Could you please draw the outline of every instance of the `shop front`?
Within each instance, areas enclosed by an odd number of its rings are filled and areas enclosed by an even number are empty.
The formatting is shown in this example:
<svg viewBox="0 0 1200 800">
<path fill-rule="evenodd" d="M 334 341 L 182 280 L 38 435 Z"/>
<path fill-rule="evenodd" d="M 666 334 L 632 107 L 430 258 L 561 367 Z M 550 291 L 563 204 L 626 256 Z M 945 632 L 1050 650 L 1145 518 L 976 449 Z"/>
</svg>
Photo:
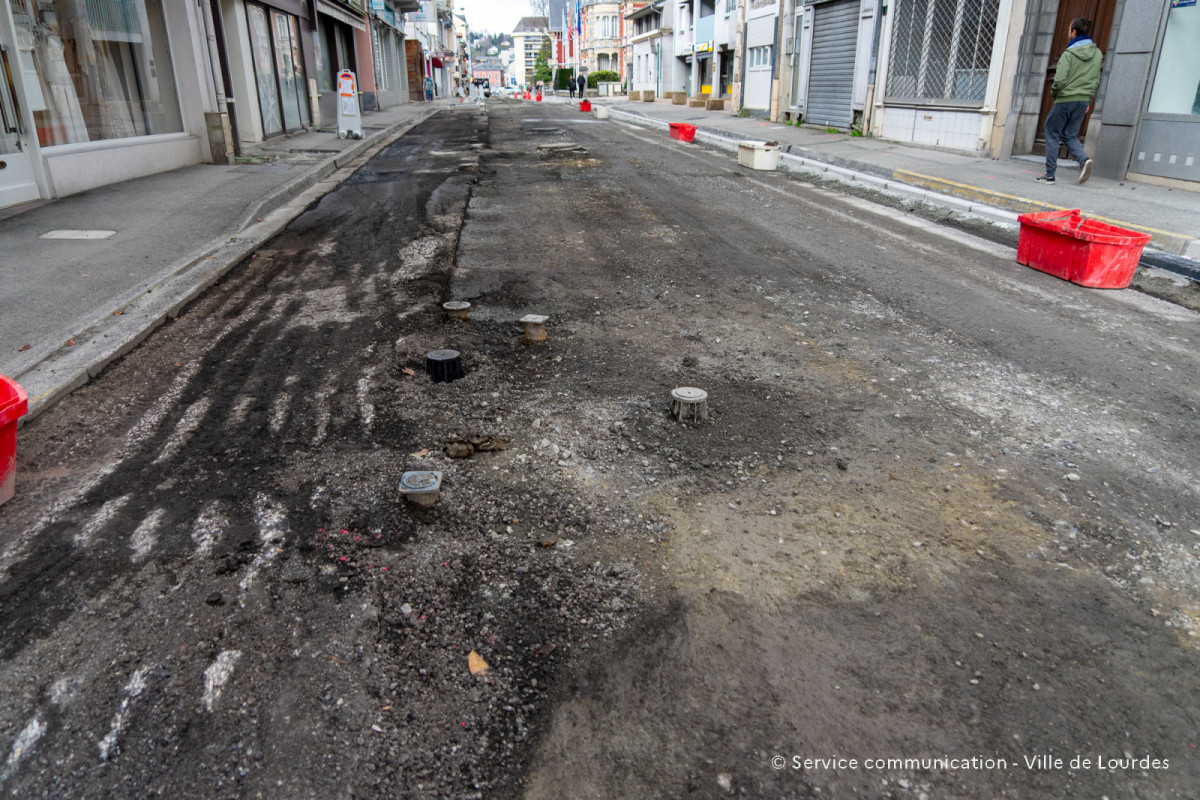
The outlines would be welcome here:
<svg viewBox="0 0 1200 800">
<path fill-rule="evenodd" d="M 1150 80 L 1146 110 L 1141 119 L 1129 169 L 1133 174 L 1200 183 L 1200 45 L 1200 7 L 1195 0 L 1171 0 L 1161 27 L 1157 61 Z"/>
<path fill-rule="evenodd" d="M 196 41 L 190 32 L 203 24 L 187 4 L 166 9 L 162 0 L 5 0 L 0 7 L 0 206 L 71 194 L 108 183 L 206 161 L 210 156 L 196 74 L 183 75 L 186 96 L 182 97 L 173 65 L 194 58 Z"/>
<path fill-rule="evenodd" d="M 334 84 L 338 71 L 350 70 L 358 74 L 360 87 L 364 84 L 356 44 L 358 36 L 368 36 L 368 28 L 361 0 L 351 0 L 345 3 L 336 3 L 331 0 L 316 0 L 317 26 L 313 34 L 316 71 L 316 84 L 320 117 L 323 123 L 332 123 L 336 118 L 336 94 Z M 369 65 L 371 56 L 368 52 L 363 54 Z"/>
<path fill-rule="evenodd" d="M 245 6 L 249 47 L 251 55 L 255 87 L 256 108 L 263 136 L 268 137 L 298 130 L 312 121 L 300 35 L 302 19 L 296 12 L 304 13 L 299 4 L 287 4 L 282 7 L 249 2 Z"/>
</svg>

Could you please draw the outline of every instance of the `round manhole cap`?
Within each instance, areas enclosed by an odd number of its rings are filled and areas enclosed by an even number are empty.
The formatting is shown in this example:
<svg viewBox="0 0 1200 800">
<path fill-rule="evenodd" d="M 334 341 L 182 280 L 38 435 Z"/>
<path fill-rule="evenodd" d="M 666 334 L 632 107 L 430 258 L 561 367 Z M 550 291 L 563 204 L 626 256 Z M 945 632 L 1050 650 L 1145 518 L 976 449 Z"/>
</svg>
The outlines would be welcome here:
<svg viewBox="0 0 1200 800">
<path fill-rule="evenodd" d="M 472 305 L 466 301 L 449 301 L 442 304 L 443 309 L 447 311 L 460 311 L 469 309 Z"/>
<path fill-rule="evenodd" d="M 707 400 L 707 392 L 701 389 L 692 387 L 681 387 L 672 390 L 671 394 L 673 398 L 680 401 L 692 403 Z"/>
<path fill-rule="evenodd" d="M 402 477 L 401 482 L 402 488 L 409 490 L 425 490 L 435 488 L 440 482 L 440 473 L 427 471 L 405 473 Z"/>
<path fill-rule="evenodd" d="M 456 359 L 460 357 L 460 352 L 452 349 L 441 349 L 427 353 L 427 358 L 436 361 L 447 361 Z"/>
<path fill-rule="evenodd" d="M 524 317 L 520 320 L 522 323 L 539 324 L 545 323 L 549 317 L 544 315 L 530 314 Z"/>
</svg>

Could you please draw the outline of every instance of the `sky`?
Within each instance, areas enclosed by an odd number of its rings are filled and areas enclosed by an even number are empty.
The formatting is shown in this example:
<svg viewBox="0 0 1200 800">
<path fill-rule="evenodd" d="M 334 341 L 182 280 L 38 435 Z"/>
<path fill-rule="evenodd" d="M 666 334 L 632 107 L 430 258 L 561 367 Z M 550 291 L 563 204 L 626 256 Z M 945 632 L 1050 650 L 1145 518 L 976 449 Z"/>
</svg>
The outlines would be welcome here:
<svg viewBox="0 0 1200 800">
<path fill-rule="evenodd" d="M 455 0 L 455 11 L 464 15 L 472 32 L 511 33 L 521 18 L 533 15 L 529 0 Z"/>
</svg>

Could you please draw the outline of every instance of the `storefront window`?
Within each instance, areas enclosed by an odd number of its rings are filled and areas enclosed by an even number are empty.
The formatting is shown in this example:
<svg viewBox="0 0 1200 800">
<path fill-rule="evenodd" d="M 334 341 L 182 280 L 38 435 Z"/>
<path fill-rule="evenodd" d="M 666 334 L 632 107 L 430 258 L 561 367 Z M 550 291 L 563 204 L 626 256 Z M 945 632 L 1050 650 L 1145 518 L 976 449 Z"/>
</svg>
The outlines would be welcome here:
<svg viewBox="0 0 1200 800">
<path fill-rule="evenodd" d="M 965 101 L 973 104 L 984 102 L 998 17 L 999 0 L 909 0 L 900 4 L 895 13 L 887 88 L 888 99 L 903 101 Z"/>
<path fill-rule="evenodd" d="M 302 79 L 303 74 L 298 32 L 295 17 L 272 11 L 277 67 L 283 104 L 285 126 L 290 130 L 299 128 L 308 115 L 302 113 L 304 88 Z"/>
<path fill-rule="evenodd" d="M 1169 9 L 1167 25 L 1148 109 L 1150 113 L 1165 114 L 1200 115 L 1200 47 L 1196 46 L 1200 38 L 1200 4 L 1183 5 L 1176 0 Z"/>
<path fill-rule="evenodd" d="M 313 40 L 315 61 L 317 72 L 318 91 L 333 91 L 333 71 L 331 61 L 331 49 L 325 24 L 321 24 L 314 33 Z"/>
<path fill-rule="evenodd" d="M 310 119 L 309 109 L 304 95 L 306 83 L 302 64 L 296 19 L 292 16 L 254 4 L 246 4 L 250 41 L 264 134 L 268 136 L 299 128 Z"/>
<path fill-rule="evenodd" d="M 172 68 L 161 0 L 9 0 L 23 57 L 32 59 L 39 82 L 29 93 L 40 143 L 46 146 L 178 132 L 183 128 Z"/>
</svg>

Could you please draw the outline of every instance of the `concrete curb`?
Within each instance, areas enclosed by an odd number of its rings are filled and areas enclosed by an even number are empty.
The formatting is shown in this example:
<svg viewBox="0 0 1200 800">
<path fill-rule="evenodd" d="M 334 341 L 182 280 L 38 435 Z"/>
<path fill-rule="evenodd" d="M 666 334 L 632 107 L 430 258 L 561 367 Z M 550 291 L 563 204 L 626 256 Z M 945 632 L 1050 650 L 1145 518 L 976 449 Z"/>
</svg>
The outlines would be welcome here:
<svg viewBox="0 0 1200 800">
<path fill-rule="evenodd" d="M 180 315 L 184 309 L 320 197 L 335 189 L 347 175 L 335 180 L 326 180 L 374 149 L 380 149 L 441 110 L 432 108 L 410 120 L 377 131 L 343 151 L 313 164 L 306 172 L 250 205 L 239 220 L 221 237 L 181 257 L 121 297 L 116 303 L 83 319 L 74 338 L 82 344 L 51 346 L 11 377 L 23 386 L 29 397 L 29 411 L 19 422 L 27 424 L 68 394 L 98 376 L 108 366 L 130 352 L 160 326 Z"/>
</svg>

